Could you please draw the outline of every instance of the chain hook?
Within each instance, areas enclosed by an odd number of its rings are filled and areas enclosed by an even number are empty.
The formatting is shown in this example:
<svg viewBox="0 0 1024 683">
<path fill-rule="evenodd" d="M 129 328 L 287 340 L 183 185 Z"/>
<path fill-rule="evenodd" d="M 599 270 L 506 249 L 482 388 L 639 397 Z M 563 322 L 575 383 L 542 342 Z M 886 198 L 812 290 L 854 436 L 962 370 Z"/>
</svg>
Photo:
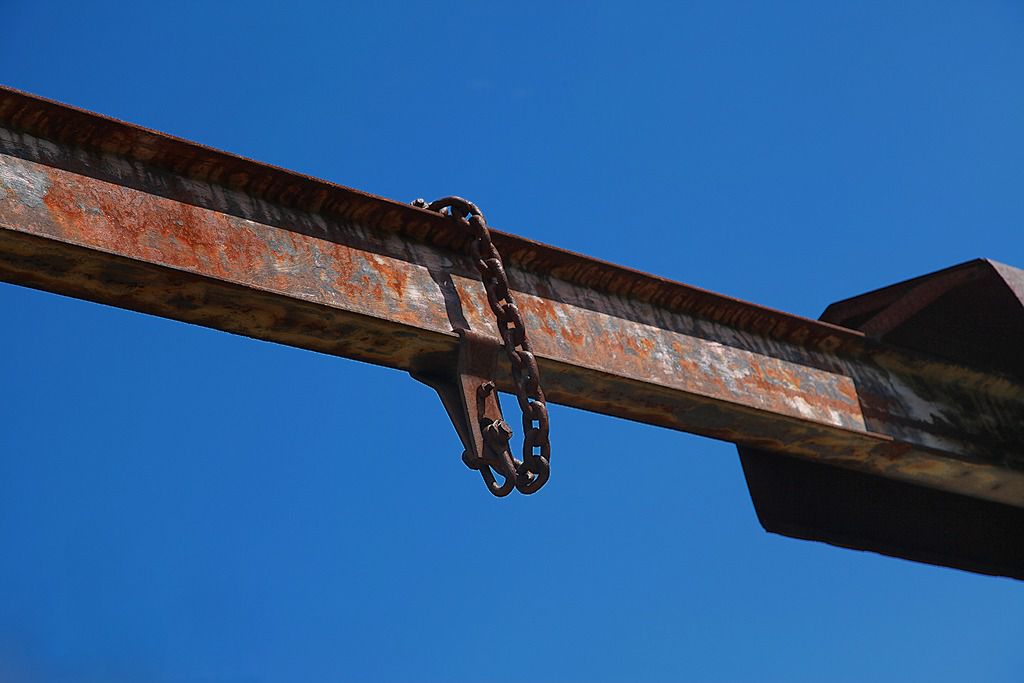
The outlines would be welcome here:
<svg viewBox="0 0 1024 683">
<path fill-rule="evenodd" d="M 494 339 L 467 329 L 457 329 L 460 338 L 457 358 L 438 359 L 422 371 L 411 373 L 413 378 L 433 388 L 440 398 L 463 444 L 462 462 L 470 469 L 479 471 L 489 492 L 498 497 L 508 496 L 518 483 L 520 462 L 513 457 L 509 447 L 512 431 L 503 418 L 496 388 L 492 380 L 501 348 Z"/>
<path fill-rule="evenodd" d="M 511 431 L 502 419 L 499 426 L 493 422 L 482 426 L 483 432 L 493 434 L 486 448 L 493 454 L 485 467 L 481 463 L 484 452 L 465 463 L 472 468 L 480 470 L 491 492 L 503 491 L 512 480 L 516 489 L 527 495 L 534 493 L 544 486 L 550 476 L 550 456 L 549 421 L 537 363 L 530 346 L 524 321 L 511 293 L 507 276 L 501 256 L 494 245 L 483 214 L 475 204 L 461 197 L 447 196 L 429 203 L 422 199 L 414 200 L 414 206 L 439 213 L 469 226 L 473 234 L 469 251 L 483 282 L 489 306 L 494 314 L 505 352 L 510 362 L 512 378 L 521 412 L 524 436 L 521 462 L 505 455 Z M 497 488 L 492 469 L 506 476 L 505 483 Z M 496 393 L 493 381 L 487 381 L 487 395 Z M 463 331 L 463 344 L 469 331 Z M 492 367 L 489 377 L 495 376 Z"/>
<path fill-rule="evenodd" d="M 481 433 L 483 438 L 483 452 L 479 458 L 468 450 L 464 450 L 462 458 L 467 467 L 480 471 L 489 492 L 498 497 L 507 496 L 518 483 L 518 467 L 520 463 L 512 457 L 509 444 L 513 431 L 501 417 L 496 418 L 486 417 L 494 411 L 488 407 L 488 399 L 492 398 L 497 403 L 497 395 L 493 381 L 487 381 L 477 386 L 477 411 Z M 503 478 L 503 483 L 497 484 L 495 472 Z M 498 409 L 500 415 L 500 403 Z"/>
</svg>

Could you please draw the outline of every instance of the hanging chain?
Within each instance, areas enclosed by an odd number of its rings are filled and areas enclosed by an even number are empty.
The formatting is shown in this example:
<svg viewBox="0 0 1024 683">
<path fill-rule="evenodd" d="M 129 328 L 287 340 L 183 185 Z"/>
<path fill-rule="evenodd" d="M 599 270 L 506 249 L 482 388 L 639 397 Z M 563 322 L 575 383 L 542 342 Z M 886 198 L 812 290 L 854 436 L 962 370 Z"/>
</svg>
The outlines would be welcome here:
<svg viewBox="0 0 1024 683">
<path fill-rule="evenodd" d="M 470 246 L 470 254 L 482 278 L 490 307 L 497 320 L 497 326 L 504 343 L 504 348 L 511 364 L 511 373 L 522 417 L 524 436 L 521 462 L 516 460 L 516 489 L 524 494 L 531 494 L 539 490 L 548 480 L 550 473 L 549 419 L 536 361 L 530 347 L 523 319 L 513 299 L 501 257 L 493 243 L 483 214 L 475 204 L 459 197 L 451 196 L 428 203 L 419 198 L 412 204 L 469 224 L 474 236 Z"/>
</svg>

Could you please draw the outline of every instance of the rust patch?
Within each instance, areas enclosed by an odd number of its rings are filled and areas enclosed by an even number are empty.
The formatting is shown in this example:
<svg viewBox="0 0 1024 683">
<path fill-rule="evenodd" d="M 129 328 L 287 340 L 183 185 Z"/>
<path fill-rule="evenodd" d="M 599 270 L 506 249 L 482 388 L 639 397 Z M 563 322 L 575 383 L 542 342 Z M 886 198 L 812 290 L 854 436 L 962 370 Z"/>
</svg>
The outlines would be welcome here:
<svg viewBox="0 0 1024 683">
<path fill-rule="evenodd" d="M 0 130 L 0 153 L 47 179 L 5 182 L 0 204 L 0 235 L 9 250 L 0 253 L 0 275 L 3 279 L 240 333 L 409 369 L 418 353 L 452 350 L 447 305 L 457 306 L 475 331 L 496 333 L 479 280 L 466 276 L 465 236 L 430 214 L 96 117 L 0 90 L 0 120 L 68 146 L 44 144 L 12 130 Z M 959 490 L 989 489 L 1000 472 L 999 501 L 1020 504 L 1022 487 L 1003 464 L 1003 454 L 985 440 L 996 430 L 1019 450 L 1019 439 L 1024 389 L 1016 382 L 937 362 L 868 340 L 852 331 L 791 316 L 509 236 L 495 235 L 495 242 L 509 262 L 518 264 L 516 297 L 534 328 L 530 330 L 549 397 L 572 405 L 754 445 L 781 447 L 801 455 L 896 471 L 933 482 L 968 471 Z M 450 302 L 431 275 L 451 273 Z M 115 152 L 146 167 L 89 154 L 96 149 Z M 976 420 L 952 420 L 964 409 L 980 413 Z M 952 424 L 962 438 L 946 439 Z M 380 246 L 398 243 L 400 253 Z"/>
<path fill-rule="evenodd" d="M 0 125 L 82 151 L 112 154 L 200 182 L 219 184 L 283 207 L 354 221 L 378 231 L 394 233 L 460 253 L 465 252 L 466 236 L 437 214 L 328 182 L 264 164 L 16 90 L 0 86 Z M 508 263 L 528 271 L 553 276 L 583 287 L 742 328 L 761 335 L 833 350 L 841 346 L 856 351 L 864 336 L 855 331 L 791 315 L 569 252 L 494 230 L 494 242 Z M 73 157 L 48 159 L 49 164 L 64 164 L 79 171 Z"/>
</svg>

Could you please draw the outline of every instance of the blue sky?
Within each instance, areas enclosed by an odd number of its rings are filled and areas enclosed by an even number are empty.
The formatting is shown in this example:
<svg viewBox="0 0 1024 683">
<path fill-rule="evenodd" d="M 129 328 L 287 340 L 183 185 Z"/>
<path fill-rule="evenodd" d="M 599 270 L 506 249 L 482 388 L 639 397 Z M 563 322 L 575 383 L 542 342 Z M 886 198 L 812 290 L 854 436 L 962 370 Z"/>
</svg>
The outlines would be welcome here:
<svg viewBox="0 0 1024 683">
<path fill-rule="evenodd" d="M 0 679 L 18 682 L 509 681 L 707 681 L 1020 680 L 1022 584 L 767 535 L 757 525 L 732 445 L 554 406 L 554 478 L 541 495 L 493 500 L 459 461 L 459 444 L 432 392 L 399 373 L 3 284 L 0 415 Z M 285 167 L 404 201 L 456 193 L 480 203 L 493 225 L 528 237 L 813 318 L 834 300 L 982 255 L 1024 267 L 1022 164 L 1024 157 L 1024 9 L 1014 2 L 394 3 L 58 3 L 5 1 L 0 78 L 5 84 Z"/>
</svg>

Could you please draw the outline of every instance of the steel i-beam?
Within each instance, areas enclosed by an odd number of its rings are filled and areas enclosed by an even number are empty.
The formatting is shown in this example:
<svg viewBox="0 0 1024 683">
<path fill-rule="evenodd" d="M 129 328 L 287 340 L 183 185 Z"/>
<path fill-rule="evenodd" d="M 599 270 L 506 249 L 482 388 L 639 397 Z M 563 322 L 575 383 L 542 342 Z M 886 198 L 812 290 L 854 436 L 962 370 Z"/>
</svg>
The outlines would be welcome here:
<svg viewBox="0 0 1024 683">
<path fill-rule="evenodd" d="M 1001 514 L 1016 515 L 1024 508 L 1024 375 L 1020 367 L 1022 271 L 989 262 L 974 262 L 949 275 L 914 282 L 830 308 L 824 321 L 808 320 L 498 232 L 493 239 L 504 257 L 514 293 L 526 320 L 549 401 L 730 441 L 745 449 L 748 477 L 757 476 L 750 462 L 807 463 L 994 506 Z M 466 253 L 467 236 L 456 224 L 435 214 L 8 89 L 0 89 L 0 280 L 289 345 L 418 373 L 456 351 L 456 326 L 497 337 L 484 293 Z M 963 305 L 960 321 L 943 326 L 942 313 L 959 310 L 949 297 L 967 300 L 978 282 L 999 295 L 1000 341 L 993 342 Z M 1006 561 L 947 560 L 918 552 L 915 558 L 1017 576 L 1024 568 Z M 766 484 L 770 499 L 798 506 L 786 483 Z M 902 553 L 837 535 L 819 534 L 825 541 Z M 812 528 L 791 524 L 773 530 L 815 538 Z M 507 391 L 510 378 L 498 375 L 498 385 Z M 763 523 L 772 516 L 760 505 Z"/>
</svg>

